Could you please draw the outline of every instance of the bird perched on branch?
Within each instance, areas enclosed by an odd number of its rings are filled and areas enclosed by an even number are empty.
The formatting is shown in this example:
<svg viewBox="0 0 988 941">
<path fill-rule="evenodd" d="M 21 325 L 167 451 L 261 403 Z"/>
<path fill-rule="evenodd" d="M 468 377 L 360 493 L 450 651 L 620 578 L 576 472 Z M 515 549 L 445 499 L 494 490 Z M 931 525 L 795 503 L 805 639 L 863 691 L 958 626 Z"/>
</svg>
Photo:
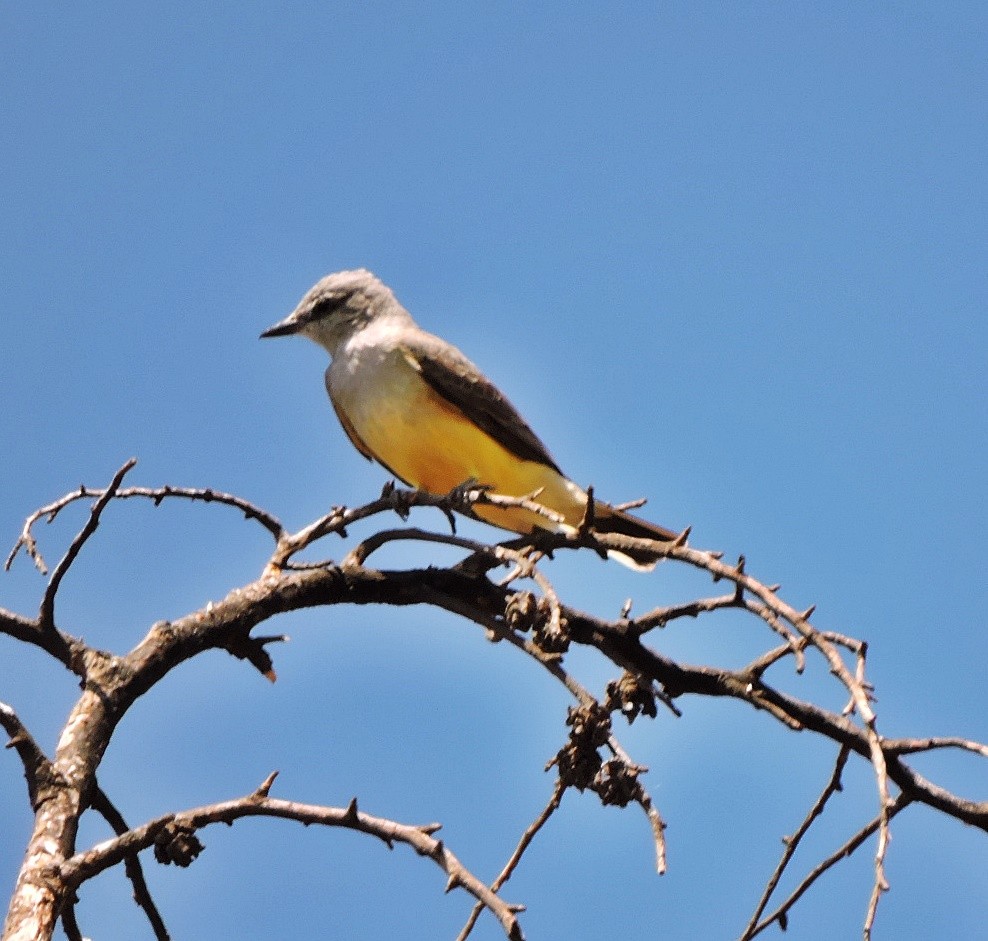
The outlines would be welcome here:
<svg viewBox="0 0 988 941">
<path fill-rule="evenodd" d="M 340 422 L 353 445 L 366 457 L 377 461 L 406 484 L 440 496 L 472 480 L 497 496 L 528 497 L 552 512 L 545 515 L 524 507 L 475 504 L 472 512 L 480 519 L 507 530 L 529 535 L 533 530 L 574 531 L 585 519 L 592 518 L 594 531 L 669 542 L 678 535 L 595 499 L 590 518 L 587 514 L 588 493 L 564 475 L 545 446 L 503 394 L 455 346 L 421 329 L 387 286 L 365 268 L 329 274 L 310 289 L 288 317 L 261 333 L 262 338 L 301 334 L 323 346 L 332 358 L 325 375 L 327 392 Z M 651 569 L 658 558 L 654 552 L 638 548 L 608 553 L 635 569 Z"/>
</svg>

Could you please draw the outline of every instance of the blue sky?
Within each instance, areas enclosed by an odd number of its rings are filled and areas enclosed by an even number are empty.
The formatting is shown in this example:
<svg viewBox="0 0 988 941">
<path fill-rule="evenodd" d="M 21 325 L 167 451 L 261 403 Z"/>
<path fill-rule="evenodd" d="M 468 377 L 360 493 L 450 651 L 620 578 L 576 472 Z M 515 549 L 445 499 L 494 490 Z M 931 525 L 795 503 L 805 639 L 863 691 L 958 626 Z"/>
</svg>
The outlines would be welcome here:
<svg viewBox="0 0 988 941">
<path fill-rule="evenodd" d="M 132 483 L 210 486 L 237 492 L 298 527 L 337 503 L 356 505 L 376 495 L 387 476 L 350 449 L 323 395 L 324 353 L 303 341 L 256 341 L 325 272 L 361 265 L 378 272 L 424 326 L 455 342 L 507 391 L 572 478 L 614 501 L 649 496 L 648 516 L 668 526 L 694 525 L 694 544 L 747 555 L 750 569 L 798 606 L 817 603 L 819 625 L 868 639 L 880 727 L 889 735 L 955 734 L 986 740 L 984 582 L 988 248 L 987 15 L 982 4 L 497 4 L 191 4 L 178 0 L 165 10 L 102 1 L 71 9 L 8 5 L 0 29 L 0 349 L 1 535 L 11 544 L 28 512 L 83 482 L 100 486 L 128 456 L 139 458 Z M 356 793 L 366 811 L 413 822 L 444 821 L 447 842 L 473 870 L 491 879 L 552 790 L 542 766 L 564 740 L 565 695 L 531 665 L 441 612 L 333 609 L 275 622 L 293 641 L 277 652 L 277 686 L 218 653 L 175 673 L 125 720 L 100 778 L 130 821 L 251 791 L 275 767 L 278 796 L 343 805 Z M 645 820 L 571 794 L 505 892 L 530 906 L 524 922 L 529 938 L 584 938 L 648 929 L 668 940 L 737 937 L 789 833 L 828 777 L 832 750 L 735 704 L 685 701 L 682 720 L 663 716 L 624 735 L 669 825 L 670 873 L 655 878 Z M 356 939 L 454 937 L 471 906 L 424 861 L 355 836 L 256 822 L 205 835 L 206 853 L 188 873 L 149 866 L 152 884 L 175 937 L 238 938 L 334 931 Z M 260 534 L 223 508 L 114 506 L 59 596 L 61 625 L 108 649 L 127 650 L 156 619 L 181 615 L 258 575 L 269 547 Z M 879 938 L 969 937 L 984 929 L 985 837 L 922 809 L 896 821 Z M 639 611 L 710 589 L 669 565 L 647 578 L 592 559 L 561 559 L 548 569 L 566 599 L 608 616 L 630 595 Z M 0 640 L 0 691 L 50 749 L 75 693 L 72 681 L 34 653 Z M 787 938 L 854 937 L 869 893 L 870 848 L 827 879 L 797 908 Z M 669 656 L 736 667 L 771 641 L 756 626 L 727 619 L 676 626 L 653 640 Z M 83 930 L 104 939 L 150 937 L 116 871 L 86 889 L 80 909 Z M 9 751 L 0 760 L 0 884 L 11 885 L 29 824 L 18 765 Z M 832 828 L 803 856 L 803 872 L 874 811 L 866 769 L 853 768 Z M 946 754 L 916 765 L 971 798 L 988 798 L 985 763 Z M 32 612 L 44 583 L 23 559 L 0 582 L 0 606 Z M 83 519 L 79 510 L 42 531 L 42 550 L 54 561 Z M 825 676 L 783 679 L 792 691 L 840 706 Z M 614 670 L 579 654 L 572 669 L 598 691 Z M 499 937 L 488 918 L 473 937 Z"/>
</svg>

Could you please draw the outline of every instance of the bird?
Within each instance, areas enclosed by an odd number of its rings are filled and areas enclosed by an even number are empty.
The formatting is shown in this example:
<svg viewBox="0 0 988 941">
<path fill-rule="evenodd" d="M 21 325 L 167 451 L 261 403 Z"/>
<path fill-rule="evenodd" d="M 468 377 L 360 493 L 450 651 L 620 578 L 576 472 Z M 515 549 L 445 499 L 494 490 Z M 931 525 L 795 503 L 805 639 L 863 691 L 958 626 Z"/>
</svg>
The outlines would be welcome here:
<svg viewBox="0 0 988 941">
<path fill-rule="evenodd" d="M 261 339 L 301 334 L 324 348 L 332 360 L 325 373 L 325 387 L 341 426 L 358 452 L 379 464 L 408 486 L 436 495 L 444 495 L 471 483 L 503 497 L 529 497 L 552 512 L 543 515 L 527 507 L 474 503 L 471 515 L 502 529 L 527 535 L 537 530 L 575 532 L 591 518 L 594 530 L 669 543 L 679 539 L 678 534 L 594 498 L 592 514 L 587 514 L 588 492 L 569 479 L 508 398 L 454 345 L 420 328 L 389 287 L 365 268 L 335 272 L 322 278 L 307 292 L 289 316 L 260 333 Z M 661 555 L 637 548 L 607 551 L 609 555 L 633 569 L 651 570 Z"/>
</svg>

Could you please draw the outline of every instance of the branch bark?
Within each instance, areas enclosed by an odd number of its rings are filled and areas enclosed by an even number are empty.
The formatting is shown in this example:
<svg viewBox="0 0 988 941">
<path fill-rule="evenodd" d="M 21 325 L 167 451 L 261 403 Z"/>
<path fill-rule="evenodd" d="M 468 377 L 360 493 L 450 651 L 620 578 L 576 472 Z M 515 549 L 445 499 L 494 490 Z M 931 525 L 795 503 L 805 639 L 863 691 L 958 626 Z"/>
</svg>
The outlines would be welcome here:
<svg viewBox="0 0 988 941">
<path fill-rule="evenodd" d="M 351 523 L 391 511 L 406 519 L 414 506 L 439 507 L 451 522 L 478 503 L 504 501 L 468 484 L 444 498 L 387 487 L 377 500 L 357 509 L 336 508 L 297 533 L 288 533 L 273 515 L 241 498 L 202 488 L 121 488 L 129 461 L 102 491 L 81 488 L 30 515 L 9 559 L 23 546 L 41 570 L 45 568 L 31 528 L 82 498 L 96 498 L 87 520 L 49 581 L 36 619 L 0 609 L 0 632 L 42 649 L 81 678 L 83 689 L 50 759 L 42 753 L 11 707 L 0 705 L 0 720 L 24 765 L 35 821 L 8 912 L 3 941 L 49 939 L 61 914 L 75 935 L 72 895 L 89 877 L 126 859 L 136 890 L 143 881 L 136 853 L 151 846 L 176 848 L 175 831 L 190 837 L 181 852 L 195 854 L 190 834 L 216 821 L 263 815 L 355 828 L 391 841 L 405 841 L 446 869 L 450 888 L 462 886 L 498 917 L 508 938 L 521 938 L 516 906 L 508 906 L 495 893 L 569 787 L 593 789 L 604 803 L 638 803 L 649 817 L 661 871 L 664 867 L 664 824 L 640 779 L 645 770 L 630 759 L 611 732 L 611 714 L 655 716 L 657 700 L 679 714 L 675 701 L 689 695 L 727 697 L 747 704 L 791 729 L 809 731 L 834 742 L 840 756 L 833 777 L 797 834 L 797 841 L 822 813 L 848 756 L 858 755 L 871 765 L 879 799 L 875 819 L 845 843 L 845 855 L 877 833 L 874 880 L 864 928 L 869 933 L 885 883 L 884 868 L 891 818 L 911 803 L 923 804 L 988 832 L 988 804 L 959 796 L 920 775 L 905 758 L 940 748 L 959 748 L 988 758 L 988 746 L 958 738 L 886 739 L 879 734 L 866 671 L 866 643 L 812 626 L 812 609 L 800 612 L 779 598 L 778 589 L 748 575 L 743 558 L 731 566 L 716 553 L 690 547 L 686 532 L 673 543 L 657 543 L 597 533 L 587 526 L 574 533 L 520 538 L 489 546 L 457 536 L 413 529 L 383 530 L 351 549 L 341 564 L 298 562 L 299 554 L 327 535 L 344 536 Z M 254 628 L 271 618 L 305 608 L 340 604 L 427 605 L 452 612 L 482 627 L 493 641 L 509 641 L 566 686 L 579 705 L 571 712 L 569 739 L 554 761 L 559 778 L 553 798 L 525 836 L 494 887 L 485 887 L 432 835 L 432 827 L 410 827 L 345 809 L 274 800 L 267 793 L 271 781 L 243 799 L 168 815 L 131 830 L 98 787 L 95 775 L 117 725 L 137 699 L 184 662 L 210 649 L 223 649 L 274 679 L 268 646 L 281 637 L 253 635 Z M 271 534 L 276 544 L 259 577 L 175 621 L 158 621 L 130 652 L 118 656 L 101 650 L 54 626 L 58 587 L 112 501 L 138 497 L 154 500 L 191 499 L 233 507 Z M 570 607 L 560 599 L 540 563 L 551 553 L 585 548 L 597 553 L 638 548 L 695 568 L 731 585 L 729 593 L 672 605 L 632 618 L 605 619 Z M 782 640 L 741 670 L 684 664 L 665 657 L 646 643 L 649 632 L 678 619 L 731 608 L 750 614 Z M 787 693 L 765 679 L 769 670 L 790 657 L 799 673 L 813 652 L 848 693 L 849 707 L 840 713 Z M 381 570 L 367 564 L 378 548 L 399 539 L 456 546 L 466 554 L 461 563 L 445 568 Z M 623 672 L 600 703 L 563 667 L 572 643 L 595 648 Z M 105 815 L 118 836 L 81 853 L 75 847 L 79 817 L 90 807 Z M 795 897 L 759 922 L 778 879 L 774 875 L 745 936 L 752 937 L 772 920 L 782 924 Z M 805 879 L 801 893 L 839 854 Z M 153 925 L 155 910 L 148 893 L 145 909 Z"/>
</svg>

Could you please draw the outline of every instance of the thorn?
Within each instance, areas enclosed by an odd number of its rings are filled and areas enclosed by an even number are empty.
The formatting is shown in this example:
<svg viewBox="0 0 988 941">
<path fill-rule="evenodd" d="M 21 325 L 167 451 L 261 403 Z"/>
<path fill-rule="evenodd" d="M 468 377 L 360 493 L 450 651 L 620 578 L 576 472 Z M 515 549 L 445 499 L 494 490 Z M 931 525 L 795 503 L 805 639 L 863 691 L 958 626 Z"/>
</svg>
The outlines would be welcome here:
<svg viewBox="0 0 988 941">
<path fill-rule="evenodd" d="M 614 505 L 614 509 L 622 512 L 640 508 L 647 504 L 647 498 L 639 498 L 634 500 L 628 501 Z"/>
<path fill-rule="evenodd" d="M 280 771 L 276 770 L 271 772 L 261 785 L 257 789 L 254 793 L 254 797 L 264 798 L 268 797 L 271 788 Z"/>
<path fill-rule="evenodd" d="M 630 613 L 632 606 L 632 600 L 629 596 L 625 601 L 621 608 L 620 615 L 621 619 L 627 619 Z"/>
<path fill-rule="evenodd" d="M 781 583 L 775 583 L 775 584 L 767 586 L 768 591 L 774 594 L 781 590 Z"/>
<path fill-rule="evenodd" d="M 438 861 L 443 859 L 445 852 L 444 840 L 437 840 L 434 849 L 430 855 Z"/>
<path fill-rule="evenodd" d="M 357 798 L 353 796 L 347 807 L 344 816 L 344 822 L 349 823 L 357 822 L 358 818 L 358 809 Z"/>
<path fill-rule="evenodd" d="M 739 576 L 743 575 L 744 573 L 746 561 L 745 557 L 742 553 L 738 558 L 738 562 L 735 568 L 735 573 Z"/>
<path fill-rule="evenodd" d="M 455 873 L 451 873 L 444 889 L 444 893 L 447 894 L 457 888 L 462 884 L 459 876 Z"/>
<path fill-rule="evenodd" d="M 595 527 L 595 512 L 594 489 L 591 484 L 586 488 L 587 500 L 583 516 L 578 526 L 578 531 L 581 535 L 585 535 L 593 531 Z"/>
<path fill-rule="evenodd" d="M 808 621 L 815 611 L 817 606 L 815 605 L 810 605 L 799 617 L 804 621 Z"/>
<path fill-rule="evenodd" d="M 691 533 L 692 527 L 688 525 L 674 540 L 672 544 L 674 548 L 682 547 L 687 545 L 688 539 Z"/>
</svg>

